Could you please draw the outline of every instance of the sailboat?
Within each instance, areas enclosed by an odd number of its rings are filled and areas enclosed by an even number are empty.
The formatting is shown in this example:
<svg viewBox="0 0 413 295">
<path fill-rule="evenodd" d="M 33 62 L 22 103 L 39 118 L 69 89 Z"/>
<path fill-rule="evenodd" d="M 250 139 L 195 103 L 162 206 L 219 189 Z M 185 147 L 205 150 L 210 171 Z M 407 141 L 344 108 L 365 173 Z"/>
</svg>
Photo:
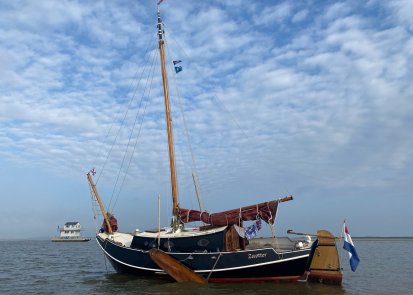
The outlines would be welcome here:
<svg viewBox="0 0 413 295">
<path fill-rule="evenodd" d="M 117 272 L 141 275 L 161 275 L 169 272 L 152 258 L 153 248 L 161 251 L 171 258 L 191 271 L 209 282 L 284 281 L 298 281 L 305 275 L 310 266 L 312 256 L 315 250 L 315 245 L 311 238 L 307 236 L 295 238 L 279 238 L 274 236 L 267 238 L 251 238 L 260 227 L 262 222 L 274 225 L 279 205 L 284 202 L 292 200 L 293 196 L 287 196 L 265 202 L 237 208 L 217 213 L 209 213 L 205 211 L 181 207 L 178 199 L 177 178 L 174 150 L 173 129 L 171 116 L 165 55 L 165 34 L 158 3 L 157 20 L 157 31 L 162 75 L 168 149 L 172 200 L 171 226 L 167 228 L 130 233 L 118 232 L 117 227 L 117 220 L 113 215 L 106 211 L 93 180 L 91 172 L 86 175 L 93 195 L 99 206 L 104 219 L 102 228 L 96 236 L 97 241 L 104 254 Z M 198 221 L 203 222 L 204 226 L 191 228 L 186 224 Z M 244 228 L 245 222 L 252 222 L 251 226 Z"/>
</svg>

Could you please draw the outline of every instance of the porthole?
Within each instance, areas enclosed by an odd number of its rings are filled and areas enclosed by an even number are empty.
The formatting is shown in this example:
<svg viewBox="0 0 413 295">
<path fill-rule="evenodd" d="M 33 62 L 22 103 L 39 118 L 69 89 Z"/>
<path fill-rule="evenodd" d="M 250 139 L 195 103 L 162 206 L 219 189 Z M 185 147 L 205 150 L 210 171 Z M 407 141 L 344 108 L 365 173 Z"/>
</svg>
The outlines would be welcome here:
<svg viewBox="0 0 413 295">
<path fill-rule="evenodd" d="M 170 241 L 167 241 L 163 244 L 164 248 L 165 248 L 169 249 L 173 247 L 174 245 L 174 243 Z"/>
<path fill-rule="evenodd" d="M 208 246 L 209 242 L 210 244 L 209 240 L 205 239 L 200 239 L 197 243 L 197 245 L 201 247 L 205 247 Z"/>
</svg>

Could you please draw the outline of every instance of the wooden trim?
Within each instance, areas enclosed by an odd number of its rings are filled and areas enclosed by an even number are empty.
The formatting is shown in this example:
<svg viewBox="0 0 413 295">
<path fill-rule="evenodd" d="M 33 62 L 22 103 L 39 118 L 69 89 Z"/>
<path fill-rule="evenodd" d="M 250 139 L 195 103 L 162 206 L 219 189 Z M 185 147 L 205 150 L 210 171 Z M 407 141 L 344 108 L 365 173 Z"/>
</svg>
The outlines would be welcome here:
<svg viewBox="0 0 413 295">
<path fill-rule="evenodd" d="M 178 198 L 177 181 L 177 177 L 175 165 L 175 161 L 173 139 L 172 119 L 171 115 L 167 76 L 165 57 L 164 49 L 163 28 L 159 12 L 158 13 L 158 30 L 161 32 L 158 32 L 159 38 L 159 48 L 161 63 L 162 78 L 163 84 L 164 99 L 166 119 L 167 130 L 168 140 L 168 145 L 170 165 L 171 184 L 172 194 L 172 202 L 173 200 L 172 212 L 173 216 L 178 217 L 179 202 Z"/>
<path fill-rule="evenodd" d="M 112 228 L 108 218 L 107 219 L 107 214 L 104 207 L 103 203 L 98 193 L 95 185 L 90 175 L 90 173 L 88 173 L 87 176 L 89 182 L 91 186 L 96 199 L 98 203 L 102 214 L 105 222 L 107 226 L 109 234 L 113 234 Z"/>
</svg>

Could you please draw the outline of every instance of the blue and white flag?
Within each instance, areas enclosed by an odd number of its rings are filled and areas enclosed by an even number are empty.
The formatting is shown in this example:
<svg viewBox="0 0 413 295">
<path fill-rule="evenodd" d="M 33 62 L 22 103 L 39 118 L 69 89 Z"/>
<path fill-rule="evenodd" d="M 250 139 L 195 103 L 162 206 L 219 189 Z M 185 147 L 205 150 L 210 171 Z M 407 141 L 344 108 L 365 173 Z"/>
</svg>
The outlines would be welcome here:
<svg viewBox="0 0 413 295">
<path fill-rule="evenodd" d="M 244 234 L 246 239 L 249 240 L 253 239 L 257 234 L 259 230 L 260 230 L 262 226 L 261 225 L 261 219 L 258 219 L 255 223 L 250 226 L 246 228 L 245 229 L 245 234 Z"/>
<path fill-rule="evenodd" d="M 344 230 L 344 241 L 343 248 L 347 251 L 348 251 L 350 262 L 351 269 L 354 273 L 360 261 L 360 260 L 357 253 L 347 227 L 345 223 L 344 224 L 343 226 Z"/>
<path fill-rule="evenodd" d="M 258 231 L 256 224 L 252 224 L 252 225 L 246 228 L 245 229 L 245 237 L 248 241 L 249 240 L 253 239 L 256 235 Z"/>
<path fill-rule="evenodd" d="M 178 73 L 182 71 L 182 66 L 176 66 L 177 64 L 183 62 L 180 60 L 173 60 L 173 64 L 175 69 L 175 72 Z"/>
</svg>

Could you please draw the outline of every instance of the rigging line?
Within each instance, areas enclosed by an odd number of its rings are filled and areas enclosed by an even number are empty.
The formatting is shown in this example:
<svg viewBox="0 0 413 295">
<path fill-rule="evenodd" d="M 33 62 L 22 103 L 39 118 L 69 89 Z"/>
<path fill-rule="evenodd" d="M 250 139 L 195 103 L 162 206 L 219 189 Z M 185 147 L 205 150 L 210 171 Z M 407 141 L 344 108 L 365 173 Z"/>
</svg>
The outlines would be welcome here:
<svg viewBox="0 0 413 295">
<path fill-rule="evenodd" d="M 184 157 L 184 153 L 179 150 L 176 151 L 180 154 L 182 161 L 191 171 L 192 176 L 195 175 L 197 182 L 195 182 L 195 189 L 198 200 L 199 201 L 198 193 L 201 193 L 200 196 L 203 204 L 202 193 L 202 191 L 197 192 L 197 187 L 200 188 L 199 176 L 197 172 L 197 168 L 195 159 L 191 143 L 188 129 L 186 121 L 185 114 L 183 110 L 182 97 L 178 84 L 177 79 L 177 75 L 172 64 L 168 63 L 169 68 L 172 73 L 172 76 L 174 80 L 174 84 L 176 93 L 177 93 L 178 99 L 179 110 L 181 114 L 182 123 L 184 127 L 184 132 L 187 146 L 189 152 L 191 156 L 191 165 L 188 164 Z M 165 46 L 167 50 L 167 53 L 169 60 L 172 60 L 168 44 L 165 40 Z M 202 205 L 205 209 L 205 204 Z"/>
<path fill-rule="evenodd" d="M 176 147 L 175 142 L 175 137 L 173 131 L 173 125 L 174 127 L 173 119 L 174 107 L 171 102 L 169 105 L 169 106 L 171 117 L 171 121 L 172 139 L 172 146 L 175 147 Z M 177 168 L 175 171 L 176 175 L 175 179 L 176 189 L 175 187 L 177 196 L 181 195 L 180 194 L 179 189 L 179 181 L 180 183 L 179 172 Z M 164 34 L 164 41 L 165 47 L 168 47 L 168 43 L 166 38 L 166 34 Z M 171 191 L 172 189 L 172 180 L 170 183 Z M 176 163 L 176 155 L 173 155 L 175 161 Z M 167 128 L 166 126 L 167 124 L 165 121 L 165 131 Z M 165 114 L 165 119 L 167 116 L 165 112 Z"/>
<path fill-rule="evenodd" d="M 132 135 L 133 137 L 133 132 L 135 128 L 139 115 L 142 109 L 142 105 L 146 91 L 150 75 L 150 73 L 146 79 L 146 83 L 140 102 L 137 115 L 136 115 L 134 123 L 132 128 L 131 131 L 128 142 L 121 165 L 119 169 L 117 177 L 111 196 L 109 204 L 109 208 L 110 207 L 118 184 L 119 179 L 122 169 L 124 166 L 125 160 L 130 146 Z M 153 69 L 156 58 L 156 54 L 154 54 L 152 58 L 151 68 Z M 149 73 L 154 70 L 150 70 Z"/>
<path fill-rule="evenodd" d="M 208 275 L 206 279 L 207 281 L 209 280 L 211 275 L 215 268 L 219 260 L 223 254 L 221 251 L 220 253 L 213 266 L 213 267 Z"/>
<path fill-rule="evenodd" d="M 109 158 L 109 157 L 112 152 L 118 138 L 121 130 L 123 126 L 130 107 L 132 103 L 135 99 L 136 92 L 144 73 L 146 69 L 146 66 L 142 68 L 142 69 L 140 77 L 136 85 L 134 93 L 130 99 L 122 120 L 117 133 L 114 139 L 109 151 L 108 152 L 104 163 L 100 170 L 97 180 L 95 184 L 96 185 L 97 185 L 102 175 Z M 151 47 L 153 51 L 154 43 L 154 41 L 151 42 L 146 51 L 144 56 L 146 57 L 145 62 L 151 57 L 146 53 L 148 53 Z M 120 113 L 120 109 L 119 109 L 118 113 L 115 118 L 115 119 L 110 128 L 111 130 L 119 118 L 117 117 Z M 129 94 L 135 81 L 137 80 L 133 79 L 131 83 L 127 93 L 126 96 Z M 109 135 L 110 129 L 107 135 L 107 138 Z M 136 77 L 138 72 L 137 70 L 135 77 Z M 104 144 L 106 143 L 105 141 Z"/>
<path fill-rule="evenodd" d="M 167 198 L 166 207 L 171 210 L 174 206 L 173 202 L 173 198 Z M 180 180 L 179 176 L 180 175 L 176 175 L 175 182 L 176 180 L 176 192 L 179 197 L 179 184 Z M 173 112 L 174 106 L 170 103 L 170 108 L 172 124 L 172 129 L 173 127 Z M 161 121 L 161 125 L 165 131 L 167 128 L 167 124 L 166 120 L 162 120 Z M 172 182 L 170 179 L 166 181 L 169 185 L 169 191 L 172 191 Z M 166 35 L 165 33 L 163 36 L 165 46 L 167 46 L 167 42 Z M 172 132 L 172 144 L 174 147 L 175 138 Z M 161 169 L 171 169 L 169 164 L 168 168 L 164 167 L 161 167 Z M 177 174 L 180 172 L 176 170 Z M 165 115 L 165 119 L 166 119 L 166 113 Z"/>
<path fill-rule="evenodd" d="M 232 120 L 236 126 L 242 133 L 247 139 L 248 137 L 244 130 L 240 125 L 236 119 L 236 118 L 229 110 L 221 100 L 214 94 L 212 94 L 212 97 L 221 104 L 222 108 L 228 113 L 229 113 Z M 182 51 L 184 53 L 185 57 L 189 59 L 189 55 L 185 52 L 184 48 L 172 37 L 172 39 Z M 198 75 L 199 76 L 201 76 L 201 72 L 195 64 L 194 68 Z M 164 24 L 164 27 L 165 31 L 168 29 Z"/>
<path fill-rule="evenodd" d="M 138 108 L 138 111 L 135 117 L 135 119 L 131 130 L 126 148 L 124 154 L 119 170 L 117 176 L 112 192 L 109 203 L 109 208 L 111 205 L 112 201 L 115 194 L 116 189 L 118 185 L 119 178 L 125 163 L 126 157 L 128 153 L 131 141 L 134 131 L 136 124 L 138 121 L 139 115 L 141 112 L 145 94 L 148 87 L 149 79 L 150 75 L 150 73 L 146 79 L 146 82 L 140 101 Z M 151 67 L 153 70 L 155 62 L 156 58 L 155 54 L 153 54 L 152 62 Z M 151 73 L 152 69 L 148 72 Z"/>
<path fill-rule="evenodd" d="M 177 93 L 178 99 L 178 103 L 182 116 L 182 120 L 184 128 L 185 135 L 189 151 L 191 155 L 192 165 L 192 171 L 195 175 L 195 179 L 199 189 L 198 193 L 202 202 L 202 206 L 204 209 L 206 208 L 204 203 L 200 180 L 199 179 L 199 175 L 197 171 L 197 167 L 191 143 L 185 115 L 183 108 L 182 99 L 182 95 L 179 89 L 176 72 L 173 76 L 175 84 L 175 88 Z M 170 59 L 171 54 L 170 53 L 168 44 L 165 41 L 167 50 L 167 52 Z M 172 73 L 174 72 L 172 69 Z"/>
<path fill-rule="evenodd" d="M 129 101 L 128 105 L 125 112 L 117 133 L 115 138 L 109 151 L 107 154 L 106 159 L 96 182 L 96 184 L 97 184 L 101 176 L 108 161 L 110 155 L 115 145 L 121 130 L 123 126 L 130 107 L 135 99 L 136 92 L 143 77 L 146 68 L 145 66 L 142 70 L 141 75 L 136 85 L 134 93 Z M 137 79 L 133 79 L 131 83 L 130 88 L 128 91 L 128 95 L 131 90 L 133 83 Z M 145 54 L 146 57 L 146 61 L 149 57 L 151 57 L 146 54 L 149 50 L 149 45 L 148 48 Z M 118 118 L 116 118 L 116 119 L 113 123 L 113 125 L 117 122 Z M 153 42 L 151 43 L 152 47 L 153 47 Z"/>
<path fill-rule="evenodd" d="M 131 155 L 129 159 L 128 165 L 126 169 L 120 186 L 116 197 L 114 202 L 113 209 L 115 208 L 126 179 L 128 172 L 132 162 L 133 156 L 135 152 L 137 146 L 138 140 L 140 136 L 142 127 L 145 119 L 146 117 L 146 111 L 149 104 L 150 106 L 151 100 L 151 92 L 153 80 L 154 79 L 155 67 L 153 63 L 151 79 L 147 96 L 148 96 L 148 100 L 145 105 L 144 108 L 140 123 L 139 122 L 139 127 L 138 131 L 133 148 Z M 144 92 L 145 94 L 146 89 L 146 87 Z M 137 115 L 136 119 L 139 116 Z"/>
<path fill-rule="evenodd" d="M 126 146 L 123 158 L 117 174 L 116 180 L 115 181 L 109 202 L 108 208 L 110 208 L 118 183 L 120 175 L 122 171 L 123 166 L 125 162 L 126 157 L 128 152 L 131 140 L 133 133 L 133 131 L 136 125 L 137 120 L 137 116 L 139 116 L 141 109 L 142 104 L 144 99 L 144 91 L 139 103 L 137 115 L 136 115 L 134 123 L 130 132 L 130 134 L 127 145 Z"/>
<path fill-rule="evenodd" d="M 91 198 L 93 217 L 95 226 L 95 230 L 96 234 L 98 232 L 97 227 L 97 223 L 96 225 L 97 219 L 96 221 L 97 214 L 95 202 L 95 199 L 93 191 L 89 183 L 90 196 Z"/>
</svg>

